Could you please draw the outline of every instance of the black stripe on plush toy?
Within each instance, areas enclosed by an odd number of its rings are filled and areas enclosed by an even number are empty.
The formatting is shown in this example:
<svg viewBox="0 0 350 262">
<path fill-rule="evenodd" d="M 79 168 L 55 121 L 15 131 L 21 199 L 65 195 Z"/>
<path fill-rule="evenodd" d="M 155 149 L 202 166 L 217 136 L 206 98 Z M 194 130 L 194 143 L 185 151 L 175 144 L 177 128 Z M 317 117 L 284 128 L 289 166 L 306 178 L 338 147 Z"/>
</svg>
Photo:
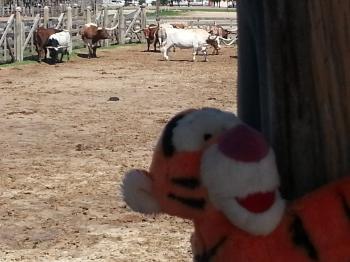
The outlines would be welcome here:
<svg viewBox="0 0 350 262">
<path fill-rule="evenodd" d="M 170 157 L 174 154 L 175 150 L 175 146 L 174 148 L 172 137 L 173 139 L 173 129 L 177 126 L 177 122 L 185 116 L 185 114 L 181 114 L 172 118 L 167 124 L 164 130 L 164 132 L 162 138 L 162 144 L 163 152 L 166 157 Z"/>
<path fill-rule="evenodd" d="M 192 208 L 199 209 L 204 209 L 206 203 L 205 199 L 201 198 L 191 198 L 181 197 L 176 195 L 172 193 L 169 193 L 168 196 L 168 198 L 172 199 Z"/>
<path fill-rule="evenodd" d="M 350 220 L 350 208 L 349 204 L 346 199 L 344 195 L 340 194 L 339 194 L 341 199 L 343 208 L 346 215 Z"/>
<path fill-rule="evenodd" d="M 292 235 L 292 239 L 295 244 L 296 245 L 304 249 L 307 253 L 310 258 L 316 261 L 318 260 L 318 255 L 317 251 L 311 241 L 304 227 L 301 218 L 298 216 L 296 214 L 290 228 Z"/>
<path fill-rule="evenodd" d="M 171 179 L 171 182 L 179 186 L 184 187 L 190 189 L 194 189 L 200 186 L 200 183 L 198 179 L 196 178 L 178 177 Z"/>
</svg>

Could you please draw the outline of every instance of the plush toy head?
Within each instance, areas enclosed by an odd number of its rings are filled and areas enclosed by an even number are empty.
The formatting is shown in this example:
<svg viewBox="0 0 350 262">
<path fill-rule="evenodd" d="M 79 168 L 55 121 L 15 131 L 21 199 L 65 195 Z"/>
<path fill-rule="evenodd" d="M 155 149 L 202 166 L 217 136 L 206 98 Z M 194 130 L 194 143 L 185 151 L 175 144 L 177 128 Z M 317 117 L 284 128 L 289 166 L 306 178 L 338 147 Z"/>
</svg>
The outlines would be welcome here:
<svg viewBox="0 0 350 262">
<path fill-rule="evenodd" d="M 163 212 L 196 221 L 205 218 L 209 211 L 223 214 L 233 225 L 250 233 L 258 235 L 270 233 L 278 225 L 284 210 L 284 202 L 278 193 L 279 181 L 273 152 L 260 133 L 250 128 L 240 121 L 234 114 L 211 108 L 205 108 L 198 110 L 188 110 L 180 113 L 171 119 L 165 127 L 156 147 L 149 172 L 138 170 L 133 170 L 127 173 L 123 182 L 123 193 L 125 201 L 133 210 L 144 213 L 156 213 Z"/>
</svg>

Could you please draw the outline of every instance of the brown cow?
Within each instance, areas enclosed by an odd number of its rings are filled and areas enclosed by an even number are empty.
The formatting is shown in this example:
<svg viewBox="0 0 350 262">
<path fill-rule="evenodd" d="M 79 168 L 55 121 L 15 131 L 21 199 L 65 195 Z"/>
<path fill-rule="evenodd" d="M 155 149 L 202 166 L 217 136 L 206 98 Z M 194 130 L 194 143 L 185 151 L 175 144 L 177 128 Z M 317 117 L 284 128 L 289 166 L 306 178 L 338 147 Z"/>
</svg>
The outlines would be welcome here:
<svg viewBox="0 0 350 262">
<path fill-rule="evenodd" d="M 87 46 L 89 51 L 88 58 L 95 57 L 96 57 L 96 50 L 98 46 L 97 43 L 101 40 L 112 38 L 109 32 L 116 29 L 118 25 L 114 27 L 110 28 L 105 28 L 99 27 L 95 24 L 94 23 L 90 23 L 84 25 L 80 32 L 82 39 Z"/>
<path fill-rule="evenodd" d="M 151 24 L 144 28 L 140 29 L 135 31 L 136 30 L 132 30 L 134 34 L 135 33 L 138 33 L 142 31 L 143 31 L 145 38 L 147 42 L 147 50 L 149 53 L 150 49 L 150 46 L 153 42 L 154 48 L 154 52 L 156 52 L 156 45 L 159 44 L 159 40 L 158 35 L 159 27 L 155 24 Z"/>
<path fill-rule="evenodd" d="M 150 49 L 150 46 L 153 42 L 154 48 L 154 52 L 156 52 L 156 48 L 157 44 L 160 45 L 161 45 L 161 40 L 159 37 L 159 29 L 162 28 L 183 28 L 180 26 L 185 26 L 182 24 L 172 24 L 164 23 L 166 24 L 155 25 L 157 24 L 152 24 L 148 25 L 148 27 L 134 31 L 136 30 L 133 30 L 134 33 L 138 33 L 142 31 L 144 32 L 145 38 L 147 42 L 147 50 L 149 53 Z M 175 46 L 173 49 L 174 53 L 175 51 Z"/>
<path fill-rule="evenodd" d="M 183 29 L 187 28 L 187 25 L 182 23 L 171 23 L 170 25 L 174 28 Z"/>
<path fill-rule="evenodd" d="M 36 29 L 34 33 L 34 42 L 38 56 L 38 60 L 39 64 L 41 62 L 43 58 L 46 59 L 47 51 L 46 47 L 48 42 L 49 37 L 55 33 L 60 32 L 62 31 L 52 28 L 48 28 L 40 27 Z"/>
</svg>

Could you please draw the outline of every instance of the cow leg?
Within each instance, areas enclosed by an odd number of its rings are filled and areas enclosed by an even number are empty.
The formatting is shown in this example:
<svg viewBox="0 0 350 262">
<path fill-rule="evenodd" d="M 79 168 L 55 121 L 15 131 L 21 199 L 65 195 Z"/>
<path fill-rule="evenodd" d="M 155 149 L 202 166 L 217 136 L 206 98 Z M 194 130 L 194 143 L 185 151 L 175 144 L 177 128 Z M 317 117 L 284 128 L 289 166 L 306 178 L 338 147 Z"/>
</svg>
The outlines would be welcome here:
<svg viewBox="0 0 350 262">
<path fill-rule="evenodd" d="M 37 48 L 38 58 L 38 62 L 41 63 L 42 51 L 42 49 L 41 48 Z"/>
<path fill-rule="evenodd" d="M 96 52 L 97 46 L 93 46 L 93 49 L 92 47 L 93 52 L 92 57 L 96 58 L 97 57 Z"/>
<path fill-rule="evenodd" d="M 207 51 L 205 47 L 202 51 L 204 56 L 204 61 L 207 62 L 208 61 L 207 56 L 207 54 L 208 56 Z"/>
<path fill-rule="evenodd" d="M 92 47 L 93 45 L 91 40 L 90 39 L 86 41 L 86 44 L 88 48 L 88 58 L 90 59 L 91 58 L 93 54 Z"/>
<path fill-rule="evenodd" d="M 163 51 L 163 56 L 166 61 L 167 61 L 169 60 L 168 51 L 171 46 L 170 46 L 166 44 L 161 48 L 161 51 Z"/>
<path fill-rule="evenodd" d="M 62 51 L 60 61 L 60 63 L 62 63 L 64 54 L 65 54 L 65 51 Z"/>
<path fill-rule="evenodd" d="M 158 38 L 155 38 L 154 43 L 154 52 L 156 52 L 156 48 L 158 40 L 156 39 Z"/>
<path fill-rule="evenodd" d="M 147 39 L 147 52 L 151 51 L 150 50 L 150 44 L 151 44 L 149 39 Z"/>
<path fill-rule="evenodd" d="M 44 61 L 47 61 L 47 48 L 45 47 L 43 48 L 44 56 Z"/>
<path fill-rule="evenodd" d="M 88 50 L 88 58 L 90 59 L 92 56 L 92 52 L 93 54 L 91 44 L 89 43 L 87 44 Z"/>
<path fill-rule="evenodd" d="M 198 49 L 194 47 L 193 50 L 192 54 L 193 56 L 192 61 L 195 62 L 196 56 L 197 52 L 198 54 Z"/>
</svg>

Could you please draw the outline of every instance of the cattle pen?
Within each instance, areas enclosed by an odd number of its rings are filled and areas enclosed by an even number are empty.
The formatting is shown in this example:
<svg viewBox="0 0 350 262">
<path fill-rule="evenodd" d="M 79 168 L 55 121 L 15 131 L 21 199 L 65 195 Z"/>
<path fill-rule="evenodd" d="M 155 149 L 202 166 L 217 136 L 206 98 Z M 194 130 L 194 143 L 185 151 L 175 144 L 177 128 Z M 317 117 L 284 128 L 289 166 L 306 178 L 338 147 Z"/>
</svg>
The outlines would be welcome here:
<svg viewBox="0 0 350 262">
<path fill-rule="evenodd" d="M 84 8 L 75 5 L 71 6 L 61 5 L 59 7 L 27 8 L 6 9 L 2 8 L 0 14 L 3 15 L 0 19 L 0 63 L 6 63 L 31 59 L 36 55 L 34 46 L 33 33 L 37 27 L 42 26 L 52 28 L 68 30 L 71 34 L 73 49 L 82 47 L 83 43 L 79 34 L 80 28 L 86 23 L 96 23 L 98 26 L 111 27 L 118 25 L 111 38 L 107 40 L 102 41 L 102 46 L 106 46 L 118 44 L 139 43 L 144 42 L 144 37 L 141 32 L 135 33 L 134 31 L 149 24 L 156 23 L 156 16 L 147 16 L 147 11 L 152 8 L 143 6 L 113 7 L 98 7 L 92 8 L 88 6 Z M 190 26 L 205 27 L 212 25 L 219 25 L 231 28 L 236 26 L 236 19 L 233 17 L 212 17 L 209 15 L 205 17 L 179 16 L 161 16 L 161 22 L 184 22 Z"/>
</svg>

